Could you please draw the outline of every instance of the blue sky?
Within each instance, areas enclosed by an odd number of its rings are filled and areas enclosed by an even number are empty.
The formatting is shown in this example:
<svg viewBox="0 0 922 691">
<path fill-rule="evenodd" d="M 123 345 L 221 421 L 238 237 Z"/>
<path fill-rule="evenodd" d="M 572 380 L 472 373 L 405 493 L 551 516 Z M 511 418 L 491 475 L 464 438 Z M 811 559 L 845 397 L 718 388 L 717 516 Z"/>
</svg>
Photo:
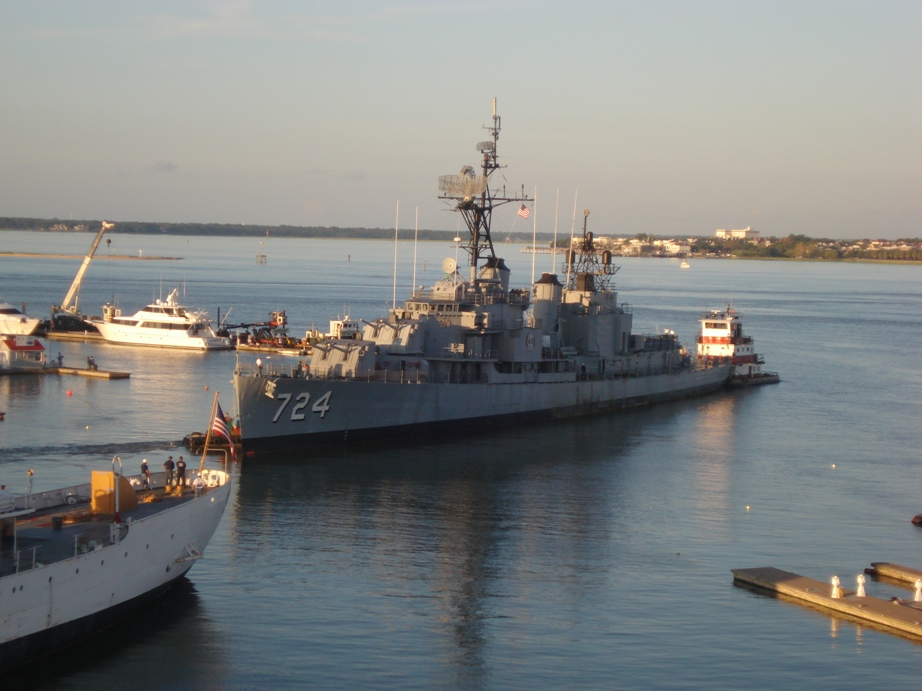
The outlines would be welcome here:
<svg viewBox="0 0 922 691">
<path fill-rule="evenodd" d="M 508 185 L 536 194 L 538 231 L 553 231 L 557 195 L 559 226 L 569 231 L 574 206 L 591 209 L 596 234 L 713 234 L 714 229 L 752 227 L 765 235 L 858 238 L 922 237 L 922 2 L 530 2 L 511 0 L 456 2 L 57 2 L 0 0 L 0 215 L 155 221 L 393 227 L 398 200 L 402 227 L 412 227 L 417 207 L 420 227 L 455 230 L 457 219 L 436 198 L 438 177 L 479 161 L 475 149 L 497 96 L 503 127 L 499 149 Z M 513 228 L 515 210 L 508 208 L 494 220 L 497 232 Z"/>
</svg>

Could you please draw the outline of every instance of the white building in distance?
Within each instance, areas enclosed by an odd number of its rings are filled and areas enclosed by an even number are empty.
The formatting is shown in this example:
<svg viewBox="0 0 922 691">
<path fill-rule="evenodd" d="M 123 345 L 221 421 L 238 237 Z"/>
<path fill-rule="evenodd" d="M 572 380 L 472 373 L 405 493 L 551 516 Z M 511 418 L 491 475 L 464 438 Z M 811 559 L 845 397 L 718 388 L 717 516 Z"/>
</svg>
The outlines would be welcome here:
<svg viewBox="0 0 922 691">
<path fill-rule="evenodd" d="M 718 238 L 753 241 L 757 242 L 759 239 L 759 231 L 753 230 L 749 227 L 742 229 L 736 229 L 730 230 L 720 229 L 716 230 L 715 235 Z"/>
</svg>

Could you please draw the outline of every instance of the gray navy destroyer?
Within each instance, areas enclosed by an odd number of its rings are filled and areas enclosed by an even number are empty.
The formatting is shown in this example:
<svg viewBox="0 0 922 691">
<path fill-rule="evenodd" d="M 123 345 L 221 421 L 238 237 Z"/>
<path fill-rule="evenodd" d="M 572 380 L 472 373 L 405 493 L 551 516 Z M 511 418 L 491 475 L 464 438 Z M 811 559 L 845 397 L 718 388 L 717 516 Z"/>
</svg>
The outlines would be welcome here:
<svg viewBox="0 0 922 691">
<path fill-rule="evenodd" d="M 429 288 L 415 290 L 403 306 L 395 306 L 384 318 L 364 322 L 361 338 L 325 340 L 313 346 L 309 366 L 276 371 L 239 361 L 234 374 L 244 453 L 295 452 L 314 445 L 444 434 L 622 409 L 705 394 L 727 385 L 731 364 L 693 355 L 682 346 L 672 331 L 654 335 L 633 334 L 631 306 L 618 302 L 612 279 L 617 270 L 610 252 L 596 248 L 585 211 L 581 238 L 567 251 L 561 276 L 547 272 L 530 288 L 510 288 L 510 273 L 502 258 L 496 256 L 490 230 L 493 211 L 502 204 L 531 202 L 526 195 L 491 186 L 491 177 L 499 168 L 497 147 L 501 125 L 495 102 L 490 138 L 476 146 L 482 157 L 480 171 L 466 165 L 459 174 L 439 177 L 439 196 L 460 213 L 469 232 L 464 247 L 469 259 L 463 272 L 452 257 L 442 263 L 444 277 Z"/>
</svg>

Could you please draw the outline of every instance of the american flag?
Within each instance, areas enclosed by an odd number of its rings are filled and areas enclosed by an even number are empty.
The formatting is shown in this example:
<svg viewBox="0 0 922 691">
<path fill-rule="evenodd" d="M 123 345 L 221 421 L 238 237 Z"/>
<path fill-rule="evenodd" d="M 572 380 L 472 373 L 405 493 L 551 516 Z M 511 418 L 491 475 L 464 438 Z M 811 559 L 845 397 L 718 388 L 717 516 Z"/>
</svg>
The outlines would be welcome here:
<svg viewBox="0 0 922 691">
<path fill-rule="evenodd" d="M 227 426 L 224 415 L 219 403 L 217 403 L 216 415 L 212 427 L 212 433 L 217 436 L 221 437 L 227 441 L 230 447 L 231 458 L 236 461 L 236 457 L 235 453 L 234 444 Z"/>
<path fill-rule="evenodd" d="M 518 215 L 526 219 L 529 217 L 530 213 L 530 209 L 528 209 L 523 203 L 518 211 Z"/>
</svg>

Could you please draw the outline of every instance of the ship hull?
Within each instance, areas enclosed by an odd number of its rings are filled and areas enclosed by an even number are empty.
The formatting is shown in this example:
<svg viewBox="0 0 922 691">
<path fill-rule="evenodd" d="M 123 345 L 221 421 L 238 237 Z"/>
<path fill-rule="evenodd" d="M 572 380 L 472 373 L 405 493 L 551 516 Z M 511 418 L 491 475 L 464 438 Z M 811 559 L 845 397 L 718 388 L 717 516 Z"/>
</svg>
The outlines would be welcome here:
<svg viewBox="0 0 922 691">
<path fill-rule="evenodd" d="M 563 382 L 504 384 L 475 384 L 393 383 L 316 379 L 280 378 L 234 374 L 244 453 L 293 453 L 312 446 L 439 435 L 456 435 L 475 428 L 508 426 L 626 409 L 706 394 L 726 386 L 730 367 L 720 366 L 703 369 L 682 370 L 675 373 L 634 377 Z M 267 382 L 274 397 L 266 396 Z"/>
<path fill-rule="evenodd" d="M 210 490 L 205 496 L 131 523 L 125 536 L 119 542 L 63 560 L 0 578 L 0 670 L 11 669 L 75 643 L 120 620 L 167 590 L 195 564 L 194 552 L 202 553 L 216 530 L 229 496 L 231 483 Z"/>
</svg>

